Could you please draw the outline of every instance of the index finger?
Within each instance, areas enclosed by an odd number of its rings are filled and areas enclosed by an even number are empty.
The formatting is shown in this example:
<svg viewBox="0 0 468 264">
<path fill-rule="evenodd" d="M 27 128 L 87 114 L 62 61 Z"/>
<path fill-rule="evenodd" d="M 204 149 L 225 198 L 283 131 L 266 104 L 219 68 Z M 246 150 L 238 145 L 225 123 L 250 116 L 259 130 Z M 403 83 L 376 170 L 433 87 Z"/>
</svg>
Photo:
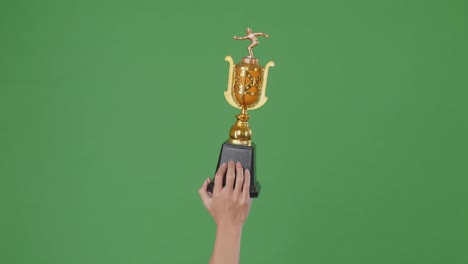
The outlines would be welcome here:
<svg viewBox="0 0 468 264">
<path fill-rule="evenodd" d="M 214 181 L 214 188 L 213 193 L 217 193 L 221 191 L 222 191 L 223 179 L 226 172 L 227 166 L 227 164 L 223 162 L 216 173 Z"/>
</svg>

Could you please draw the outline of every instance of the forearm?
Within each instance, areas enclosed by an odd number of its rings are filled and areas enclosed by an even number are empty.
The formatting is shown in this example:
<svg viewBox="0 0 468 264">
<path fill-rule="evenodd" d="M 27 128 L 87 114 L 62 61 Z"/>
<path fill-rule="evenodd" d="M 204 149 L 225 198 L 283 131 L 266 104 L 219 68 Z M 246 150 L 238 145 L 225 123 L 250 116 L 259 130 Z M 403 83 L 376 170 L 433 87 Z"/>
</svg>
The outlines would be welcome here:
<svg viewBox="0 0 468 264">
<path fill-rule="evenodd" d="M 216 238 L 212 256 L 209 263 L 212 264 L 238 264 L 240 256 L 240 247 L 242 227 L 230 226 L 218 226 L 216 233 Z"/>
</svg>

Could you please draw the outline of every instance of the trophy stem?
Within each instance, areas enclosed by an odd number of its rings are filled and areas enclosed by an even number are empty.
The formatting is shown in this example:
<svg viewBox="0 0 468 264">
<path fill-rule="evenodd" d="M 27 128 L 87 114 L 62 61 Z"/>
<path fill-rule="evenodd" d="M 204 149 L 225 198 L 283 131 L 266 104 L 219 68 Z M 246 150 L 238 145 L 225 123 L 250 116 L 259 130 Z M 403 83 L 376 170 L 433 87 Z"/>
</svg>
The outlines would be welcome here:
<svg viewBox="0 0 468 264">
<path fill-rule="evenodd" d="M 241 145 L 251 146 L 251 135 L 252 133 L 248 123 L 249 118 L 250 118 L 248 114 L 247 113 L 247 109 L 246 107 L 242 107 L 241 113 L 237 115 L 236 116 L 237 120 L 230 130 L 230 136 L 228 142 L 232 144 Z"/>
<path fill-rule="evenodd" d="M 246 107 L 242 107 L 241 110 L 241 114 L 240 114 L 245 120 L 246 122 L 249 118 L 249 116 L 248 116 Z"/>
</svg>

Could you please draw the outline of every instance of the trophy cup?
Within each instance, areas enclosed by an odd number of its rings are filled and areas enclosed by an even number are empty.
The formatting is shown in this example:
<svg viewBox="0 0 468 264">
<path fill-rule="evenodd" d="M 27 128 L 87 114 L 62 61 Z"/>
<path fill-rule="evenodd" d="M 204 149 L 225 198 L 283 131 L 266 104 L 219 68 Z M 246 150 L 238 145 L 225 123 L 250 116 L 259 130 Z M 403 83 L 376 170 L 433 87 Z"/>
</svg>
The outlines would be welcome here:
<svg viewBox="0 0 468 264">
<path fill-rule="evenodd" d="M 224 59 L 230 63 L 227 89 L 224 93 L 227 102 L 232 106 L 242 110 L 237 116 L 237 120 L 230 130 L 229 139 L 222 145 L 216 169 L 217 170 L 222 163 L 227 163 L 231 160 L 242 163 L 244 169 L 249 169 L 251 175 L 250 194 L 252 198 L 258 197 L 261 187 L 256 178 L 255 169 L 255 145 L 251 140 L 252 133 L 248 123 L 249 117 L 246 111 L 256 109 L 264 105 L 268 99 L 265 94 L 266 90 L 268 71 L 270 67 L 274 66 L 274 62 L 269 61 L 263 69 L 259 63 L 258 59 L 254 57 L 252 49 L 259 44 L 257 37 L 260 36 L 268 38 L 270 36 L 263 33 L 255 33 L 249 28 L 247 28 L 247 34 L 243 37 L 234 36 L 234 40 L 250 40 L 251 44 L 248 46 L 249 56 L 243 57 L 238 64 L 235 64 L 231 56 L 228 56 Z M 212 192 L 214 185 L 214 181 L 211 181 L 207 188 L 208 191 Z M 225 176 L 224 178 L 223 187 L 225 184 Z"/>
</svg>

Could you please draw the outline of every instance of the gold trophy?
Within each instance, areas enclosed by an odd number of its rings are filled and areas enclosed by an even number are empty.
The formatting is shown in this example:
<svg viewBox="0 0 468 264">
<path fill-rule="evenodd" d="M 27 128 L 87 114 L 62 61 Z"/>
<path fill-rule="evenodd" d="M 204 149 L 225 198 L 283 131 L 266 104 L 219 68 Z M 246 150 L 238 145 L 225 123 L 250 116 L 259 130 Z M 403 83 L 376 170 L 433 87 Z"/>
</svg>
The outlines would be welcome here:
<svg viewBox="0 0 468 264">
<path fill-rule="evenodd" d="M 247 27 L 247 34 L 243 37 L 234 36 L 234 40 L 250 40 L 252 43 L 248 46 L 249 56 L 243 57 L 238 64 L 235 64 L 231 56 L 228 56 L 224 59 L 230 63 L 227 89 L 224 93 L 226 99 L 230 105 L 241 110 L 240 114 L 237 115 L 237 120 L 230 130 L 229 139 L 222 145 L 216 169 L 217 170 L 222 163 L 226 163 L 231 160 L 242 163 L 244 169 L 249 169 L 251 176 L 250 197 L 258 197 L 261 187 L 259 183 L 256 179 L 255 170 L 255 145 L 251 140 L 252 133 L 248 123 L 249 117 L 246 111 L 256 109 L 264 105 L 268 99 L 265 94 L 266 90 L 268 71 L 270 67 L 275 66 L 273 61 L 268 62 L 264 68 L 259 64 L 258 59 L 254 57 L 252 49 L 259 44 L 258 36 L 269 38 L 269 35 L 262 33 L 256 33 Z M 208 186 L 208 191 L 212 191 L 214 184 L 213 180 Z"/>
</svg>

